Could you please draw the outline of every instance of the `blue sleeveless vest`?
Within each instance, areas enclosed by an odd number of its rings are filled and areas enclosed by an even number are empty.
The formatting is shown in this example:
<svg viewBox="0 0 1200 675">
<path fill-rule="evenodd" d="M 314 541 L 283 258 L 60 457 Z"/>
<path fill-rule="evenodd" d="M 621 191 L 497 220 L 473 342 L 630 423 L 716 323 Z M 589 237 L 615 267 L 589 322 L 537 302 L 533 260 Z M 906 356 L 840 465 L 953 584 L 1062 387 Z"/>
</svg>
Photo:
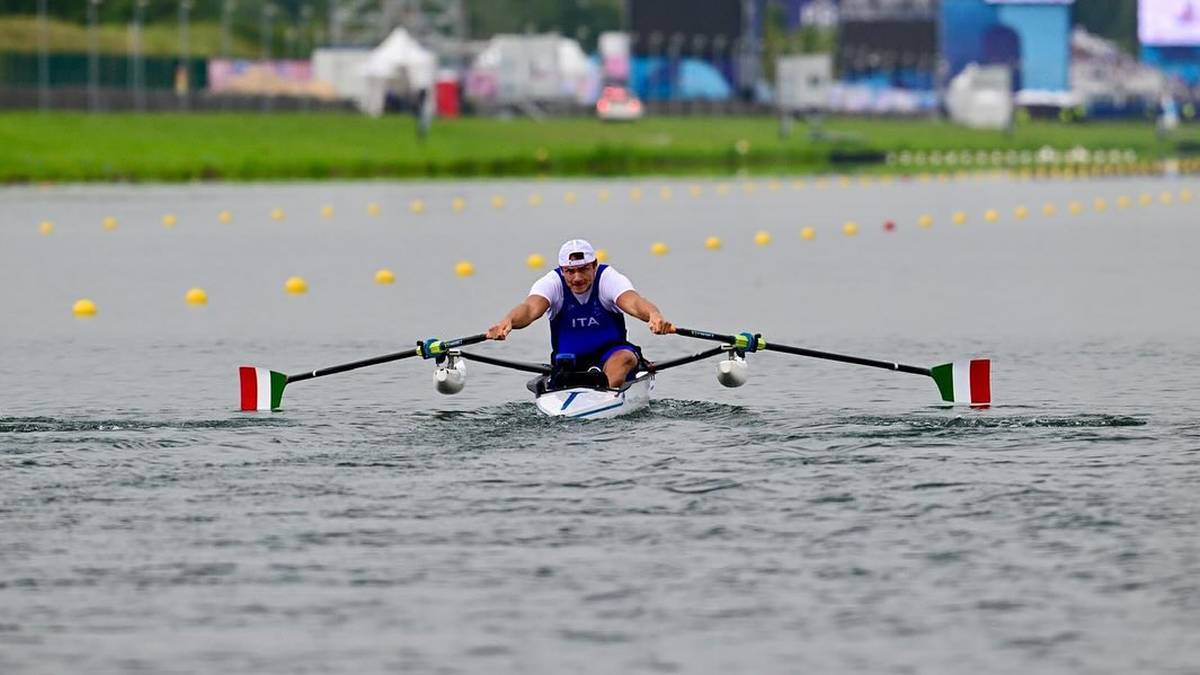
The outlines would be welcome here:
<svg viewBox="0 0 1200 675">
<path fill-rule="evenodd" d="M 563 301 L 560 310 L 550 323 L 552 350 L 552 363 L 558 354 L 573 354 L 581 360 L 591 357 L 599 357 L 603 351 L 615 345 L 627 342 L 624 314 L 619 311 L 611 312 L 604 308 L 599 299 L 600 278 L 609 266 L 601 264 L 597 270 L 587 301 L 582 303 L 578 301 L 565 280 L 560 269 L 556 269 L 562 288 Z"/>
</svg>

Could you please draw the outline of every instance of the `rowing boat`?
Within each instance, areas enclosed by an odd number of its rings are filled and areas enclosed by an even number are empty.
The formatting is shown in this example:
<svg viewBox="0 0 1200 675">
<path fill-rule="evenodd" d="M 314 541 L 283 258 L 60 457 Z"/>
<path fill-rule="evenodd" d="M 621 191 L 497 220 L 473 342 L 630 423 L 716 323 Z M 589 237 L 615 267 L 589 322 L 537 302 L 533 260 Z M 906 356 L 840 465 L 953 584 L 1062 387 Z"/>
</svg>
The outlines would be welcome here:
<svg viewBox="0 0 1200 675">
<path fill-rule="evenodd" d="M 723 355 L 717 366 L 717 381 L 725 387 L 741 387 L 747 380 L 747 354 L 769 351 L 926 376 L 933 379 L 944 403 L 986 407 L 991 404 L 990 359 L 974 359 L 943 364 L 929 368 L 766 342 L 760 334 L 742 333 L 727 335 L 677 327 L 671 332 L 681 336 L 719 342 L 720 346 L 678 358 L 646 364 L 620 388 L 610 388 L 604 375 L 598 372 L 581 373 L 557 370 L 546 364 L 515 361 L 460 349 L 487 340 L 484 334 L 443 341 L 435 338 L 416 342 L 417 348 L 293 375 L 251 366 L 239 367 L 242 411 L 270 411 L 280 409 L 284 387 L 288 384 L 416 356 L 436 361 L 433 379 L 438 393 L 452 395 L 462 390 L 466 381 L 466 360 L 537 374 L 527 385 L 535 397 L 535 408 L 546 416 L 594 419 L 625 415 L 648 407 L 656 375 L 668 369 Z"/>
<path fill-rule="evenodd" d="M 647 408 L 650 402 L 650 393 L 654 387 L 654 375 L 647 371 L 639 371 L 633 378 L 617 389 L 610 388 L 605 381 L 586 383 L 557 384 L 549 374 L 531 380 L 527 387 L 535 394 L 536 409 L 542 414 L 553 417 L 586 418 L 596 419 L 621 416 Z"/>
</svg>

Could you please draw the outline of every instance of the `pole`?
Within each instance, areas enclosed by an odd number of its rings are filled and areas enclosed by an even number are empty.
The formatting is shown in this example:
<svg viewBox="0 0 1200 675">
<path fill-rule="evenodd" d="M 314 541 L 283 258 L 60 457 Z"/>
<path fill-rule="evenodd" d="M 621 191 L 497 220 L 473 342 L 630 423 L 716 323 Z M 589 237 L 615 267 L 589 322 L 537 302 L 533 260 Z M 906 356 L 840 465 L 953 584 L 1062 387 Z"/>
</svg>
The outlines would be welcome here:
<svg viewBox="0 0 1200 675">
<path fill-rule="evenodd" d="M 269 68 L 269 63 L 271 55 L 271 20 L 275 9 L 272 4 L 267 3 L 262 6 L 260 29 L 261 53 L 261 67 L 265 69 Z M 261 110 L 265 112 L 271 108 L 271 97 L 264 91 L 261 100 Z"/>
<path fill-rule="evenodd" d="M 38 57 L 39 79 L 39 109 L 44 112 L 50 108 L 50 95 L 48 43 L 47 0 L 38 0 Z"/>
<path fill-rule="evenodd" d="M 178 92 L 180 109 L 185 111 L 189 109 L 190 103 L 191 78 L 190 57 L 190 26 L 189 22 L 192 0 L 180 0 L 179 7 L 180 55 L 180 67 L 182 71 L 182 84 Z"/>
<path fill-rule="evenodd" d="M 98 34 L 98 6 L 102 0 L 89 0 L 87 7 L 88 33 L 88 95 L 89 111 L 94 113 L 99 111 L 99 91 Z"/>
</svg>

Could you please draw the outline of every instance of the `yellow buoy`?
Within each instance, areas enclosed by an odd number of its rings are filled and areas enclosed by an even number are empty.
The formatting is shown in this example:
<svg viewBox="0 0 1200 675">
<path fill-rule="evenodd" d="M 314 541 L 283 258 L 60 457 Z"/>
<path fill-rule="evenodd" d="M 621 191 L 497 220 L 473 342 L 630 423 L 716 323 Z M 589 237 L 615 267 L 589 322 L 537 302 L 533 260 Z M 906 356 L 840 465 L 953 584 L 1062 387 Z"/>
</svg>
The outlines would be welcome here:
<svg viewBox="0 0 1200 675">
<path fill-rule="evenodd" d="M 1076 201 L 1071 201 L 1068 206 L 1069 212 L 1073 215 L 1077 215 L 1083 212 L 1084 208 L 1083 203 Z"/>
<path fill-rule="evenodd" d="M 285 291 L 290 294 L 302 294 L 308 292 L 308 285 L 305 279 L 299 276 L 291 276 L 285 282 Z"/>
<path fill-rule="evenodd" d="M 1102 198 L 1096 198 L 1093 203 L 1094 210 L 1098 212 L 1102 212 L 1107 211 L 1108 205 L 1106 200 Z"/>
<path fill-rule="evenodd" d="M 39 225 L 38 230 L 40 234 L 44 235 L 48 235 L 52 234 L 54 230 L 54 226 L 53 222 L 49 221 L 42 221 Z"/>
<path fill-rule="evenodd" d="M 527 200 L 528 205 L 532 207 L 537 207 L 542 203 L 543 199 L 541 195 L 537 193 L 532 193 L 534 194 L 530 194 Z"/>
<path fill-rule="evenodd" d="M 844 235 L 849 236 L 853 236 L 857 234 L 858 230 L 858 225 L 854 222 L 846 222 L 843 226 L 842 230 Z"/>
<path fill-rule="evenodd" d="M 752 194 L 756 191 L 757 187 L 754 183 L 748 181 L 742 184 L 743 191 L 747 194 Z"/>
<path fill-rule="evenodd" d="M 813 227 L 805 227 L 801 229 L 801 236 L 803 240 L 809 241 L 814 240 L 816 233 Z"/>
<path fill-rule="evenodd" d="M 390 269 L 382 268 L 375 273 L 374 279 L 377 284 L 386 285 L 393 284 L 395 281 L 395 275 Z"/>
<path fill-rule="evenodd" d="M 717 185 L 716 191 L 719 196 L 725 196 L 729 194 L 730 188 L 729 184 L 722 183 Z"/>
<path fill-rule="evenodd" d="M 850 186 L 850 179 L 846 176 L 842 175 L 837 178 L 838 186 L 844 188 Z"/>
<path fill-rule="evenodd" d="M 576 193 L 572 191 L 568 191 L 563 195 L 563 199 L 566 204 L 570 205 L 576 203 L 577 199 Z"/>
<path fill-rule="evenodd" d="M 603 263 L 607 262 L 609 258 L 609 255 L 606 249 L 596 249 L 595 253 L 598 262 Z"/>
<path fill-rule="evenodd" d="M 668 248 L 665 243 L 660 242 L 656 242 L 651 245 L 650 250 L 653 255 L 660 256 L 665 256 L 668 252 Z"/>
<path fill-rule="evenodd" d="M 420 214 L 424 212 L 426 208 L 425 203 L 422 199 L 415 199 L 410 202 L 409 208 L 411 212 L 415 214 Z"/>
<path fill-rule="evenodd" d="M 1057 208 L 1055 204 L 1051 203 L 1045 203 L 1042 210 L 1045 216 L 1054 216 L 1057 212 Z"/>
<path fill-rule="evenodd" d="M 232 215 L 230 211 L 226 210 L 223 210 L 218 213 L 218 219 L 219 223 L 224 224 L 230 224 L 232 221 Z"/>
<path fill-rule="evenodd" d="M 990 209 L 985 212 L 984 217 L 985 221 L 990 222 L 996 222 L 999 217 L 999 213 L 994 209 Z"/>
<path fill-rule="evenodd" d="M 75 316 L 80 317 L 89 317 L 94 316 L 97 312 L 97 306 L 92 300 L 86 298 L 78 300 L 73 304 L 72 311 Z"/>
<path fill-rule="evenodd" d="M 321 208 L 320 214 L 322 218 L 329 219 L 333 217 L 334 213 L 334 207 L 331 205 L 326 205 Z"/>
<path fill-rule="evenodd" d="M 1162 191 L 1159 196 L 1159 200 L 1162 204 L 1166 205 L 1170 205 L 1173 201 L 1173 197 L 1172 193 L 1166 191 Z"/>
<path fill-rule="evenodd" d="M 1142 193 L 1139 197 L 1139 203 L 1143 206 L 1150 206 L 1153 202 L 1153 198 L 1151 194 L 1147 193 Z"/>
<path fill-rule="evenodd" d="M 722 242 L 720 238 L 715 236 L 711 236 L 705 239 L 704 245 L 706 249 L 711 250 L 719 250 L 722 246 Z"/>
<path fill-rule="evenodd" d="M 770 233 L 764 230 L 760 230 L 755 233 L 754 238 L 754 243 L 759 246 L 767 246 L 771 241 L 771 237 Z"/>
<path fill-rule="evenodd" d="M 456 197 L 451 201 L 452 210 L 456 212 L 462 212 L 466 207 L 466 201 L 461 197 Z"/>
<path fill-rule="evenodd" d="M 967 217 L 965 213 L 961 211 L 957 211 L 952 214 L 952 220 L 953 224 L 958 225 L 962 225 L 966 223 Z"/>
<path fill-rule="evenodd" d="M 630 189 L 629 195 L 631 200 L 636 201 L 640 201 L 643 196 L 642 188 L 635 187 Z"/>
<path fill-rule="evenodd" d="M 1127 196 L 1123 195 L 1118 197 L 1117 202 L 1117 207 L 1121 209 L 1129 208 L 1131 204 L 1131 199 Z"/>
<path fill-rule="evenodd" d="M 495 209 L 504 209 L 506 201 L 504 197 L 499 195 L 495 195 L 490 199 L 491 206 Z"/>
<path fill-rule="evenodd" d="M 1179 198 L 1180 202 L 1185 203 L 1190 203 L 1193 199 L 1193 194 L 1190 190 L 1184 189 L 1179 194 Z"/>
<path fill-rule="evenodd" d="M 108 216 L 102 219 L 102 226 L 104 230 L 111 231 L 116 230 L 118 226 L 118 222 L 116 218 L 111 216 Z M 163 225 L 169 227 L 175 224 L 174 221 L 174 216 L 168 215 L 163 217 Z M 171 221 L 168 225 L 167 219 L 170 217 Z"/>
<path fill-rule="evenodd" d="M 474 265 L 470 262 L 466 260 L 462 260 L 455 264 L 454 270 L 455 274 L 460 277 L 468 277 L 473 275 L 475 271 Z"/>
<path fill-rule="evenodd" d="M 381 215 L 381 207 L 379 203 L 373 202 L 367 203 L 366 211 L 368 215 L 373 217 Z"/>
<path fill-rule="evenodd" d="M 285 211 L 281 208 L 277 207 L 272 209 L 270 216 L 273 220 L 280 221 L 284 220 L 286 216 Z"/>
<path fill-rule="evenodd" d="M 780 190 L 781 186 L 781 182 L 777 180 L 773 180 L 768 183 L 768 191 L 776 191 Z"/>
<path fill-rule="evenodd" d="M 797 190 L 803 190 L 806 186 L 806 181 L 799 179 L 792 181 L 792 189 Z"/>
<path fill-rule="evenodd" d="M 669 187 L 664 186 L 659 188 L 659 194 L 661 200 L 667 201 L 673 198 L 673 190 Z"/>
<path fill-rule="evenodd" d="M 188 290 L 185 295 L 185 302 L 190 305 L 196 306 L 201 305 L 206 305 L 208 302 L 208 298 L 207 294 L 203 289 L 196 287 Z"/>
<path fill-rule="evenodd" d="M 166 228 L 171 228 L 175 227 L 177 223 L 176 215 L 168 213 L 163 216 L 161 220 L 162 225 Z M 117 224 L 115 219 L 106 219 L 105 228 L 111 230 L 116 228 Z"/>
<path fill-rule="evenodd" d="M 703 190 L 701 186 L 696 184 L 692 184 L 694 185 L 689 186 L 689 193 L 693 198 L 701 196 Z"/>
<path fill-rule="evenodd" d="M 598 201 L 605 202 L 609 200 L 611 195 L 610 191 L 607 189 L 602 189 L 598 191 L 597 195 Z"/>
<path fill-rule="evenodd" d="M 922 214 L 918 219 L 917 223 L 921 228 L 925 229 L 929 229 L 933 225 L 934 221 L 932 217 L 927 214 Z"/>
<path fill-rule="evenodd" d="M 526 261 L 526 266 L 531 269 L 539 269 L 543 267 L 546 262 L 541 254 L 533 253 L 528 255 Z"/>
</svg>

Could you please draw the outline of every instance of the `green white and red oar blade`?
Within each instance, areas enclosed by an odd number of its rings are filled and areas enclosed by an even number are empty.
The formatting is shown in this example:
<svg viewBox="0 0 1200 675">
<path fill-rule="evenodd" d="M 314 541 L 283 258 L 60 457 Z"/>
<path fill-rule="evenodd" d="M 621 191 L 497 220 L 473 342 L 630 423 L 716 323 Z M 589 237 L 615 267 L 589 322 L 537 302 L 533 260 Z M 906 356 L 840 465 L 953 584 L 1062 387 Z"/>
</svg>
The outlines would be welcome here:
<svg viewBox="0 0 1200 675">
<path fill-rule="evenodd" d="M 967 404 L 973 406 L 986 406 L 991 404 L 991 371 L 989 359 L 975 359 L 968 361 L 960 361 L 939 365 L 930 369 L 930 373 L 935 382 L 944 401 L 959 404 Z"/>
<path fill-rule="evenodd" d="M 480 343 L 488 339 L 483 333 L 444 341 L 434 338 L 417 341 L 415 347 L 392 353 L 291 375 L 252 366 L 239 367 L 240 393 L 240 406 L 243 411 L 271 411 L 280 409 L 283 391 L 286 384 L 350 371 L 370 366 L 418 356 L 427 359 L 441 360 L 458 347 Z"/>
<path fill-rule="evenodd" d="M 286 374 L 262 368 L 242 365 L 239 369 L 240 389 L 240 403 L 242 411 L 272 411 L 280 408 L 283 391 L 289 378 Z"/>
</svg>

